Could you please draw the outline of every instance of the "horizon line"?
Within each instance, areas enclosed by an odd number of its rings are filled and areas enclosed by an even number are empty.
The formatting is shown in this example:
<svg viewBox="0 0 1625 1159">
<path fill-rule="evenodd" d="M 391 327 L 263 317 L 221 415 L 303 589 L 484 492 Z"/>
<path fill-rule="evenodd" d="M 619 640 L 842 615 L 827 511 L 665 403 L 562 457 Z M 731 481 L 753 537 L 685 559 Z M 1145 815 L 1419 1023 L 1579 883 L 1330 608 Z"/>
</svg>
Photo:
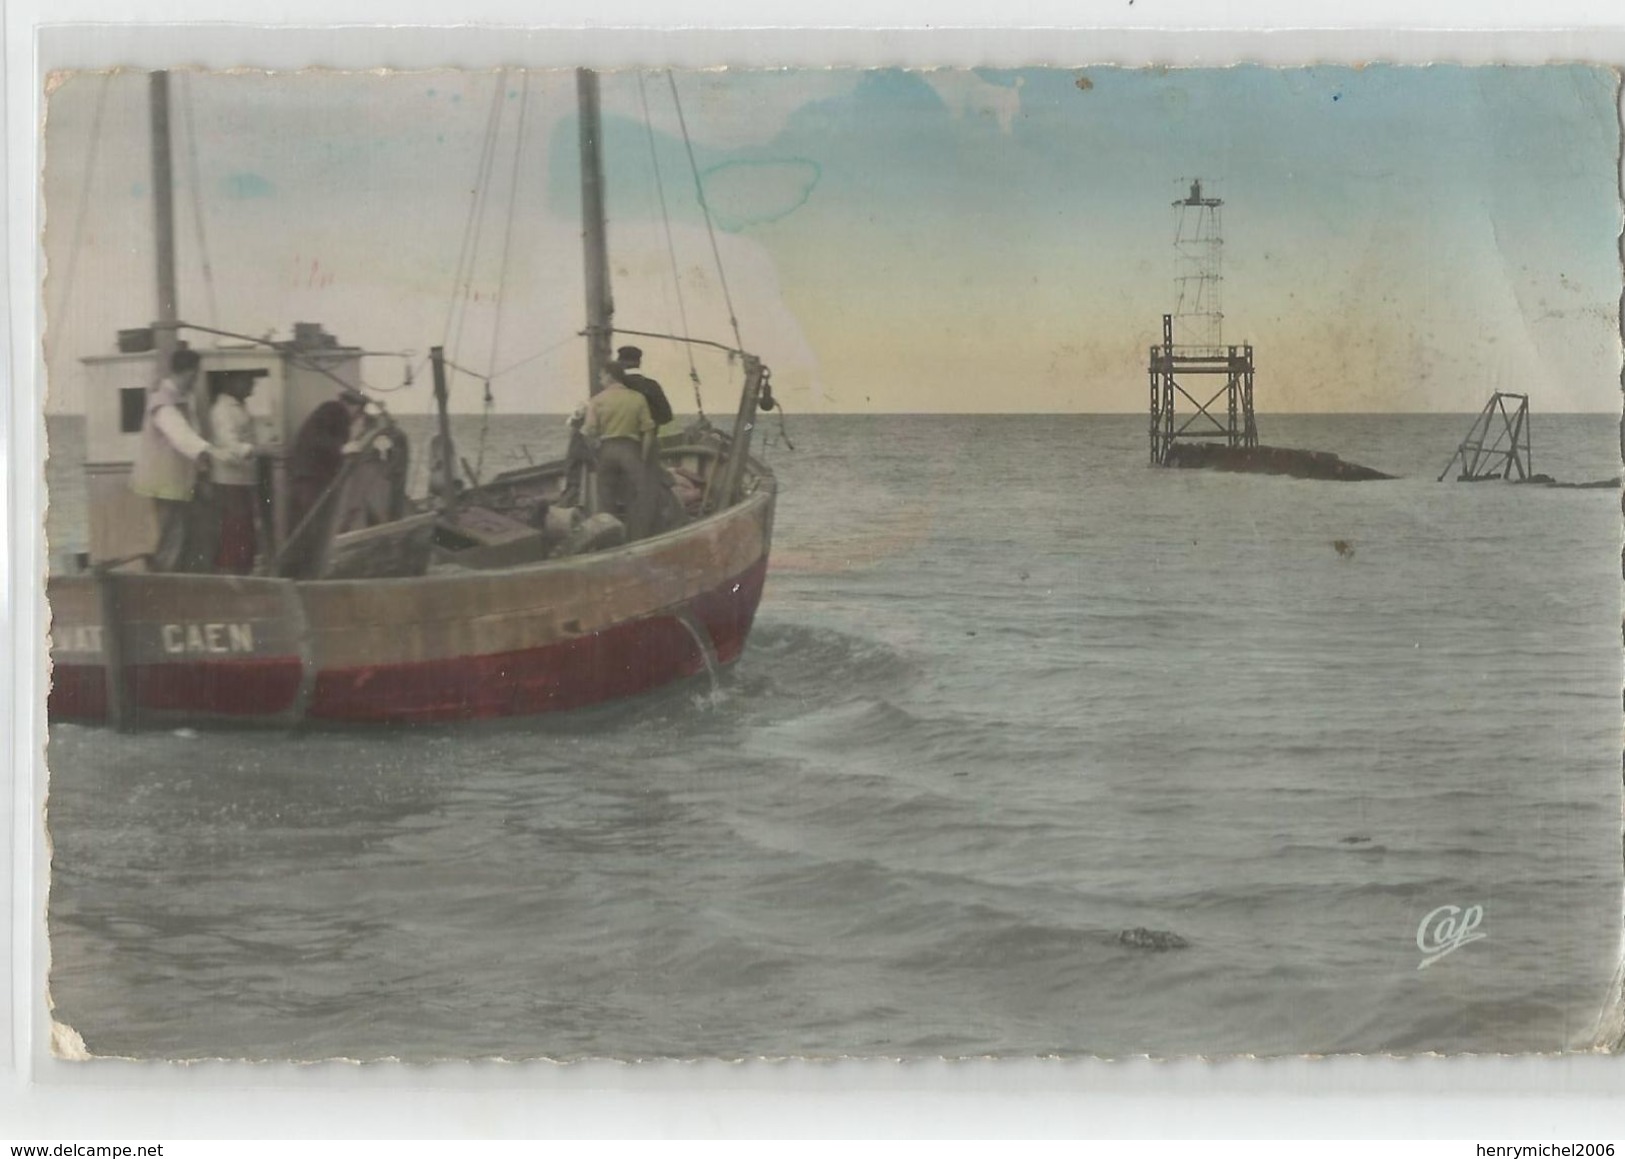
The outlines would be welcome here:
<svg viewBox="0 0 1625 1159">
<path fill-rule="evenodd" d="M 997 418 L 1146 417 L 1144 411 L 798 411 L 794 416 L 799 419 L 834 417 L 928 417 Z M 1483 406 L 1472 410 L 1330 411 L 1274 411 L 1257 417 L 1397 417 L 1468 416 L 1482 414 Z M 1625 424 L 1625 406 L 1619 412 L 1596 410 L 1556 411 L 1538 411 L 1534 413 L 1548 417 L 1570 417 L 1616 415 Z M 489 412 L 494 416 L 518 417 L 569 418 L 572 411 L 536 411 L 506 410 Z M 43 418 L 85 417 L 84 410 L 43 411 Z M 437 413 L 433 410 L 389 411 L 395 417 L 432 417 Z M 448 410 L 449 417 L 483 417 L 485 412 L 478 410 Z M 698 418 L 698 412 L 677 412 L 676 418 Z M 772 411 L 762 411 L 761 415 L 773 415 Z"/>
</svg>

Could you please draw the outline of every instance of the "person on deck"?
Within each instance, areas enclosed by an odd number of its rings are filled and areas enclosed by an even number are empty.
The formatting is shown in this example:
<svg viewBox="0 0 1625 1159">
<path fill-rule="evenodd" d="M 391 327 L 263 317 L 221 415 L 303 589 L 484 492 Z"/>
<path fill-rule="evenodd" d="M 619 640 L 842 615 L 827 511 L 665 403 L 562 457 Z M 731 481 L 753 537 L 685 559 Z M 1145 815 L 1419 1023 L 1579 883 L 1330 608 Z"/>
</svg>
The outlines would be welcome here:
<svg viewBox="0 0 1625 1159">
<path fill-rule="evenodd" d="M 257 518 L 258 484 L 254 424 L 245 404 L 254 389 L 256 378 L 252 373 L 231 372 L 210 383 L 214 398 L 210 413 L 210 426 L 217 443 L 235 459 L 218 463 L 214 470 L 215 502 L 219 512 L 219 543 L 213 562 L 216 571 L 243 576 L 252 573 L 258 548 Z"/>
<path fill-rule="evenodd" d="M 673 421 L 673 411 L 661 386 L 657 381 L 638 373 L 641 366 L 642 350 L 634 346 L 623 346 L 617 350 L 617 363 L 623 372 L 625 385 L 645 398 L 657 428 Z"/>
<path fill-rule="evenodd" d="M 675 479 L 658 461 L 658 456 L 651 455 L 648 460 L 642 495 L 644 507 L 640 522 L 645 534 L 654 534 L 684 522 L 682 504 L 673 495 Z M 656 381 L 636 372 L 642 361 L 642 351 L 636 346 L 622 346 L 617 352 L 617 363 L 623 368 L 628 386 L 642 395 L 648 403 L 657 428 L 657 439 L 661 427 L 673 421 L 673 411 L 661 385 Z"/>
<path fill-rule="evenodd" d="M 152 499 L 158 526 L 158 538 L 147 564 L 153 572 L 207 571 L 213 562 L 211 529 L 204 526 L 208 519 L 206 496 L 210 466 L 236 461 L 234 453 L 210 443 L 198 430 L 194 419 L 192 393 L 200 363 L 198 352 L 182 346 L 171 355 L 169 372 L 148 389 L 143 423 L 129 483 L 132 492 Z"/>
<path fill-rule="evenodd" d="M 647 466 L 654 448 L 655 422 L 645 397 L 628 386 L 620 366 L 612 364 L 604 368 L 603 388 L 589 400 L 582 433 L 597 442 L 596 471 L 599 510 L 615 515 L 625 526 L 629 542 L 645 534 L 647 521 L 643 498 L 646 485 Z"/>
<path fill-rule="evenodd" d="M 366 397 L 358 391 L 346 387 L 338 398 L 323 403 L 312 411 L 301 426 L 295 438 L 289 460 L 289 496 L 288 533 L 292 536 L 342 469 L 345 448 L 353 437 L 353 430 L 365 411 Z"/>
</svg>

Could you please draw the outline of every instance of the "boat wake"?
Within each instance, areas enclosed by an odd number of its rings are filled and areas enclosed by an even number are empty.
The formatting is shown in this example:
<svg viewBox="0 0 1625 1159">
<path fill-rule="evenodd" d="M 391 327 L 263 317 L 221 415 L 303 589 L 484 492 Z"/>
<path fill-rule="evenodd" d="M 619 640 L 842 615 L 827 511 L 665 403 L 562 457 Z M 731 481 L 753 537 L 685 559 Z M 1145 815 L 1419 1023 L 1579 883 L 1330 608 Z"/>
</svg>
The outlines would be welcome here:
<svg viewBox="0 0 1625 1159">
<path fill-rule="evenodd" d="M 748 648 L 735 670 L 736 681 L 746 688 L 764 688 L 783 694 L 795 694 L 816 705 L 895 688 L 918 678 L 921 666 L 910 657 L 882 643 L 830 629 L 798 624 L 757 622 Z"/>
</svg>

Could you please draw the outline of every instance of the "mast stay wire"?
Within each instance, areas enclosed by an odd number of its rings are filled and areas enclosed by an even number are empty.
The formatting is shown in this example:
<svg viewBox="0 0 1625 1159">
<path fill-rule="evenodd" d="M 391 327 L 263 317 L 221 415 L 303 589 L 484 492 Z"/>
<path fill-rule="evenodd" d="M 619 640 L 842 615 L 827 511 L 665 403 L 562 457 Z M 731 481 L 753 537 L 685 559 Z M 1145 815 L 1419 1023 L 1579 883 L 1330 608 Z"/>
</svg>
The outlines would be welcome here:
<svg viewBox="0 0 1625 1159">
<path fill-rule="evenodd" d="M 668 69 L 667 76 L 683 137 L 695 186 L 696 195 L 704 216 L 720 284 L 727 307 L 737 348 L 742 352 L 744 345 L 716 238 L 711 211 L 704 192 L 703 181 L 699 172 L 673 72 Z M 777 401 L 780 434 L 786 446 L 793 452 L 796 448 L 790 438 L 782 403 Z M 769 380 L 764 367 L 764 387 Z"/>
<path fill-rule="evenodd" d="M 501 98 L 507 83 L 507 74 L 505 70 L 499 74 L 484 132 L 471 199 L 469 214 L 466 220 L 453 281 L 452 292 L 442 336 L 442 345 L 455 349 L 461 338 L 477 257 L 479 237 L 483 226 L 485 206 L 502 108 Z"/>
<path fill-rule="evenodd" d="M 205 220 L 191 87 L 191 74 L 183 71 L 180 75 L 181 110 L 187 142 L 187 178 L 193 209 L 194 224 L 198 245 L 211 327 L 220 325 L 214 278 L 205 229 Z"/>
<path fill-rule="evenodd" d="M 637 75 L 640 100 L 644 117 L 647 138 L 673 279 L 682 331 L 685 338 L 689 337 L 690 329 L 670 218 L 658 156 L 643 73 L 639 71 Z M 702 422 L 706 421 L 700 387 L 701 383 L 694 360 L 692 344 L 685 342 L 683 348 L 687 359 L 690 379 L 694 392 L 698 416 Z"/>
<path fill-rule="evenodd" d="M 553 353 L 565 346 L 573 343 L 582 336 L 578 333 L 573 333 L 539 352 L 525 357 L 498 370 L 493 371 L 488 377 L 493 380 L 503 376 L 519 368 Z"/>
<path fill-rule="evenodd" d="M 217 338 L 229 338 L 273 350 L 286 357 L 297 366 L 327 378 L 343 389 L 351 389 L 355 385 L 335 374 L 319 362 L 301 355 L 291 342 L 244 334 L 181 320 L 176 323 L 177 331 L 186 330 L 209 334 Z M 402 388 L 377 387 L 363 381 L 359 384 L 363 392 L 388 393 Z M 372 351 L 361 351 L 363 355 L 407 357 L 410 352 Z"/>
<path fill-rule="evenodd" d="M 642 72 L 635 69 L 632 75 L 638 82 L 642 116 L 650 146 L 645 161 L 646 180 L 643 191 L 646 195 L 648 220 L 652 223 L 664 219 L 662 197 L 663 191 L 659 167 L 652 140 L 653 136 Z M 665 329 L 675 331 L 679 328 L 679 321 L 673 319 L 682 319 L 684 302 L 678 301 L 674 311 L 674 292 L 680 294 L 680 287 L 662 277 L 659 282 L 661 311 Z M 668 230 L 665 235 L 668 254 L 672 248 Z"/>
<path fill-rule="evenodd" d="M 521 70 L 522 77 L 520 105 L 516 127 L 507 219 L 505 225 L 497 287 L 497 297 L 492 328 L 487 373 L 483 380 L 483 402 L 482 419 L 474 474 L 478 477 L 482 472 L 493 400 L 490 383 L 495 376 L 505 306 L 507 301 L 507 284 L 525 139 L 525 128 L 529 91 L 529 70 Z"/>
<path fill-rule="evenodd" d="M 110 71 L 103 74 L 95 105 L 85 163 L 85 169 L 64 279 L 56 313 L 47 319 L 46 357 L 48 362 L 54 357 L 63 329 L 82 243 L 83 230 L 88 215 L 91 186 L 98 154 L 107 95 L 114 74 Z"/>
<path fill-rule="evenodd" d="M 477 264 L 479 240 L 483 227 L 485 210 L 503 104 L 502 97 L 507 85 L 507 70 L 501 70 L 497 76 L 484 130 L 468 216 L 465 222 L 441 344 L 454 354 L 459 348 L 466 323 L 474 273 Z M 455 474 L 457 465 L 449 461 L 446 465 L 448 472 Z M 416 465 L 425 465 L 430 456 L 423 456 Z"/>
<path fill-rule="evenodd" d="M 744 346 L 717 242 L 710 208 L 705 195 L 702 178 L 699 172 L 673 72 L 668 69 L 667 76 L 692 173 L 697 199 L 703 213 L 720 284 L 737 347 L 743 351 Z"/>
</svg>

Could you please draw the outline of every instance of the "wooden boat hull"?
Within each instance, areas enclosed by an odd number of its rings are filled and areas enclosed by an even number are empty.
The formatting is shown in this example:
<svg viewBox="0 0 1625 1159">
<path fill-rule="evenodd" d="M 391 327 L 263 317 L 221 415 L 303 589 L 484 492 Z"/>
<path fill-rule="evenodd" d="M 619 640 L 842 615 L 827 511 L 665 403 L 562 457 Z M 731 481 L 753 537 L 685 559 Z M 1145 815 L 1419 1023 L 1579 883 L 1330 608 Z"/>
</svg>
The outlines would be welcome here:
<svg viewBox="0 0 1625 1159">
<path fill-rule="evenodd" d="M 97 721 L 109 717 L 104 608 L 115 599 L 123 693 L 130 717 L 145 724 L 190 721 L 420 723 L 512 717 L 579 708 L 637 695 L 737 659 L 744 647 L 763 590 L 771 541 L 775 493 L 769 475 L 757 491 L 729 509 L 665 534 L 602 553 L 499 570 L 461 571 L 392 580 L 312 581 L 214 576 L 124 574 L 51 578 L 53 673 L 48 709 L 51 719 Z"/>
</svg>

